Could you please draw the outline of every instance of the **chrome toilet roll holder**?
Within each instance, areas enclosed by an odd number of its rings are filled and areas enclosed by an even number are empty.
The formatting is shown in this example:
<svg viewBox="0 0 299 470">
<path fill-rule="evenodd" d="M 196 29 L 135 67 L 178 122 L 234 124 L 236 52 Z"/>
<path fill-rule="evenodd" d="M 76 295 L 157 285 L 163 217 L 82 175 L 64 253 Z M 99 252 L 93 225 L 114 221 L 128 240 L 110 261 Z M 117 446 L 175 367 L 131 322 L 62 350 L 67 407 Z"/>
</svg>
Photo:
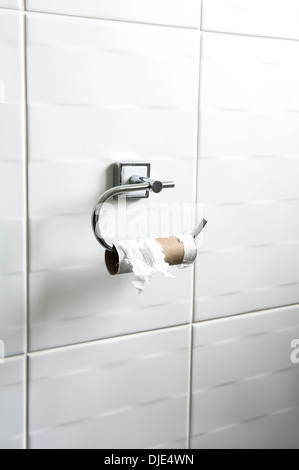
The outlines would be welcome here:
<svg viewBox="0 0 299 470">
<path fill-rule="evenodd" d="M 151 165 L 147 163 L 129 163 L 116 163 L 114 167 L 114 182 L 115 186 L 106 191 L 98 200 L 92 212 L 92 228 L 96 239 L 106 250 L 113 251 L 114 245 L 105 239 L 102 233 L 99 221 L 104 204 L 111 198 L 116 198 L 121 195 L 124 195 L 128 198 L 140 199 L 149 197 L 149 193 L 152 192 L 158 194 L 164 189 L 174 188 L 176 184 L 172 181 L 166 182 L 162 182 L 156 179 L 150 178 L 150 171 Z M 191 233 L 196 238 L 201 232 L 207 223 L 207 221 L 203 219 Z M 134 174 L 136 170 L 138 170 L 145 175 L 143 176 Z"/>
</svg>

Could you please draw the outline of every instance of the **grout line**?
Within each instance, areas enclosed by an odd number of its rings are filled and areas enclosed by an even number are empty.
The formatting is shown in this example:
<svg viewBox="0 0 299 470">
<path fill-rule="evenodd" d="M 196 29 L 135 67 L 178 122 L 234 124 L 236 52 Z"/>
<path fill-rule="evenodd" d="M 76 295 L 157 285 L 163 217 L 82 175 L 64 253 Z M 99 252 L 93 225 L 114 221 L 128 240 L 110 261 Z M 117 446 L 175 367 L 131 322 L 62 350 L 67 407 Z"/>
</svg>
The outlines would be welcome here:
<svg viewBox="0 0 299 470">
<path fill-rule="evenodd" d="M 193 324 L 191 324 L 190 329 L 189 345 L 190 349 L 189 354 L 189 374 L 188 385 L 189 391 L 188 395 L 187 412 L 187 449 L 190 450 L 191 446 L 191 436 L 192 414 L 192 395 L 193 373 Z"/>
<path fill-rule="evenodd" d="M 6 355 L 5 358 L 5 362 L 8 361 L 17 359 L 21 359 L 26 357 L 26 352 L 23 353 L 11 355 Z"/>
<path fill-rule="evenodd" d="M 25 397 L 25 450 L 29 450 L 29 363 L 28 350 L 25 356 L 25 366 L 26 378 Z"/>
<path fill-rule="evenodd" d="M 30 357 L 41 354 L 43 354 L 65 350 L 74 349 L 74 348 L 113 340 L 120 340 L 124 338 L 133 337 L 140 335 L 151 334 L 162 332 L 166 330 L 172 330 L 190 326 L 194 327 L 199 325 L 203 323 L 224 321 L 228 319 L 233 319 L 237 317 L 248 317 L 255 314 L 261 314 L 284 309 L 290 309 L 295 307 L 299 307 L 298 303 L 293 304 L 276 307 L 272 307 L 267 309 L 247 312 L 221 317 L 212 318 L 190 323 L 190 322 L 180 324 L 176 325 L 171 325 L 150 330 L 145 330 L 123 334 L 115 336 L 106 337 L 92 340 L 84 341 L 77 343 L 53 347 L 32 351 L 28 351 L 27 355 Z M 19 355 L 6 358 L 8 359 L 16 357 L 23 357 L 24 353 Z"/>
<path fill-rule="evenodd" d="M 195 26 L 185 26 L 166 24 L 162 24 L 145 22 L 130 20 L 128 19 L 124 20 L 113 18 L 93 17 L 63 13 L 59 13 L 43 11 L 37 11 L 22 9 L 15 9 L 0 7 L 0 11 L 7 11 L 11 12 L 28 14 L 44 16 L 45 15 L 51 16 L 66 17 L 71 19 L 90 20 L 95 20 L 111 22 L 123 23 L 128 24 L 150 26 L 167 28 L 171 28 L 194 31 L 198 31 L 199 30 L 205 33 L 209 33 L 231 35 L 235 36 L 259 38 L 264 39 L 271 39 L 298 42 L 299 38 L 291 38 L 279 36 L 272 36 L 253 34 L 248 33 L 232 32 L 217 30 L 207 29 L 203 29 L 203 0 L 201 6 L 201 18 L 199 27 Z M 23 0 L 24 6 L 25 8 L 25 0 Z"/>
<path fill-rule="evenodd" d="M 207 29 L 203 29 L 203 13 L 204 9 L 202 0 L 201 5 L 201 16 L 200 23 L 199 27 L 195 26 L 188 26 L 165 24 L 152 23 L 148 22 L 137 21 L 126 19 L 122 20 L 122 19 L 86 16 L 63 13 L 59 13 L 43 11 L 39 11 L 27 10 L 23 11 L 26 15 L 30 14 L 34 15 L 43 16 L 45 15 L 52 16 L 64 17 L 72 19 L 89 20 L 94 20 L 120 23 L 138 25 L 168 28 L 180 29 L 184 30 L 197 31 L 199 30 L 206 33 L 212 33 L 246 37 L 281 40 L 298 42 L 299 39 L 276 36 L 271 36 L 246 33 L 234 32 L 230 32 L 218 30 Z M 16 12 L 20 10 L 7 9 L 2 8 L 3 10 L 7 10 Z"/>
<path fill-rule="evenodd" d="M 28 422 L 29 382 L 28 358 L 29 344 L 29 218 L 28 209 L 29 193 L 28 170 L 28 119 L 27 96 L 27 66 L 26 43 L 26 30 L 25 1 L 23 0 L 23 7 L 22 11 L 23 17 L 23 63 L 24 79 L 23 83 L 24 95 L 24 127 L 25 133 L 24 137 L 25 157 L 25 244 L 26 246 L 25 251 L 26 255 L 25 268 L 25 290 L 26 328 L 25 332 L 26 338 L 25 342 L 26 346 L 25 353 L 25 381 L 26 379 L 25 388 L 25 449 L 28 449 Z"/>
<path fill-rule="evenodd" d="M 82 347 L 95 344 L 99 344 L 106 341 L 119 340 L 140 335 L 154 334 L 161 332 L 165 332 L 165 330 L 172 330 L 179 329 L 185 327 L 191 326 L 190 322 L 180 324 L 162 327 L 150 330 L 145 330 L 133 332 L 128 333 L 115 336 L 110 336 L 102 338 L 84 341 L 78 343 L 68 344 L 69 345 L 56 346 L 43 349 L 40 349 L 32 351 L 28 351 L 28 356 L 32 357 L 36 355 L 45 354 L 52 352 L 64 351 L 65 350 L 74 349 L 78 347 Z"/>
<path fill-rule="evenodd" d="M 235 36 L 251 38 L 270 39 L 285 41 L 298 42 L 299 40 L 299 39 L 294 38 L 290 38 L 275 36 L 269 36 L 254 34 L 250 34 L 233 32 L 221 31 L 209 29 L 201 29 L 202 32 L 207 33 L 221 34 Z"/>
<path fill-rule="evenodd" d="M 197 211 L 197 206 L 199 197 L 199 180 L 198 176 L 199 170 L 200 146 L 200 112 L 201 80 L 201 69 L 202 47 L 202 36 L 200 32 L 199 56 L 198 73 L 198 84 L 197 107 L 197 144 L 196 153 L 195 176 L 195 219 L 196 221 L 198 216 Z M 194 321 L 195 299 L 195 287 L 196 289 L 195 283 L 196 279 L 196 264 L 195 262 L 193 273 L 193 305 L 192 320 L 192 324 Z"/>
<path fill-rule="evenodd" d="M 230 319 L 238 318 L 243 317 L 247 317 L 258 314 L 263 314 L 271 312 L 275 313 L 274 312 L 285 309 L 291 309 L 295 307 L 299 307 L 299 303 L 293 303 L 295 304 L 290 304 L 274 307 L 265 308 L 261 310 L 253 310 L 241 313 L 233 314 L 230 315 L 217 317 L 209 318 L 193 322 L 193 326 L 197 326 L 204 323 L 209 323 L 218 321 L 224 321 Z"/>
<path fill-rule="evenodd" d="M 193 368 L 193 327 L 195 311 L 195 303 L 196 281 L 196 263 L 193 267 L 192 288 L 192 298 L 191 302 L 192 308 L 190 340 L 189 367 L 189 383 L 188 406 L 188 414 L 187 418 L 188 422 L 187 437 L 187 448 L 190 449 L 191 439 L 191 430 L 192 408 L 192 384 L 193 378 L 192 374 Z M 194 182 L 195 186 L 194 203 L 194 219 L 197 220 L 197 212 L 198 190 L 198 172 L 199 162 L 200 126 L 200 101 L 201 79 L 201 65 L 202 47 L 201 34 L 199 31 L 199 53 L 198 72 L 197 79 L 198 77 L 197 104 L 197 132 L 196 153 Z"/>
<path fill-rule="evenodd" d="M 137 21 L 126 19 L 120 19 L 112 18 L 96 17 L 84 16 L 65 13 L 60 13 L 44 11 L 40 11 L 26 10 L 26 14 L 41 16 L 47 15 L 50 16 L 65 18 L 73 19 L 103 21 L 137 25 L 148 26 L 167 28 L 171 28 L 184 30 L 197 31 L 200 29 L 195 26 L 188 26 L 165 24 L 152 23 L 148 22 Z"/>
</svg>

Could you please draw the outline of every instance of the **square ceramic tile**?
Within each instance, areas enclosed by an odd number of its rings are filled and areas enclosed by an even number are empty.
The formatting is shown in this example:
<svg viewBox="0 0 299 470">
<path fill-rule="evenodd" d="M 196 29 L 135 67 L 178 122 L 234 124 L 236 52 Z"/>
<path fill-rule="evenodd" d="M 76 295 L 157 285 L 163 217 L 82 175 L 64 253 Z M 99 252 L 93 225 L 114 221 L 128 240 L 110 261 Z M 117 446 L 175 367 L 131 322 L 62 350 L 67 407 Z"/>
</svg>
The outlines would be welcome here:
<svg viewBox="0 0 299 470">
<path fill-rule="evenodd" d="M 127 213 L 115 204 L 107 205 L 108 219 L 105 229 L 107 236 L 118 239 L 166 236 L 189 229 L 193 225 L 192 210 L 195 188 L 183 175 L 194 174 L 196 155 L 199 35 L 197 31 L 62 17 L 38 16 L 29 13 L 27 28 L 28 39 L 29 158 L 30 256 L 30 350 L 41 349 L 190 322 L 192 298 L 192 269 L 182 272 L 175 268 L 176 279 L 156 279 L 144 295 L 137 297 L 129 276 L 114 278 L 109 277 L 103 264 L 104 252 L 92 235 L 90 220 L 91 212 L 99 196 L 113 184 L 111 166 L 116 161 L 140 160 L 152 162 L 152 175 L 164 181 L 175 180 L 176 188 L 151 197 L 148 201 L 129 204 Z M 171 217 L 172 209 L 182 209 L 184 202 L 187 208 L 182 217 Z"/>
<path fill-rule="evenodd" d="M 29 390 L 29 448 L 34 449 L 44 448 L 81 449 L 154 448 L 186 448 L 189 346 L 190 331 L 188 326 L 169 330 L 124 337 L 91 344 L 72 347 L 50 352 L 31 354 L 29 364 L 30 375 Z"/>
<path fill-rule="evenodd" d="M 261 36 L 278 37 L 294 39 L 299 39 L 298 25 L 299 17 L 299 6 L 297 0 L 203 0 L 203 16 L 202 20 L 203 30 L 255 35 Z"/>
<path fill-rule="evenodd" d="M 297 136 L 299 105 L 299 96 L 296 90 L 299 77 L 299 69 L 293 59 L 299 54 L 299 43 L 295 42 L 204 33 L 202 51 L 201 84 L 200 149 L 198 180 L 198 199 L 200 207 L 209 223 L 203 234 L 203 243 L 197 265 L 196 288 L 196 321 L 298 303 L 299 224 L 297 216 L 299 205 L 299 187 L 297 181 L 299 162 L 299 148 Z"/>
<path fill-rule="evenodd" d="M 25 441 L 24 437 L 25 423 L 25 358 L 14 358 L 12 359 L 6 359 L 4 363 L 0 362 L 0 449 L 4 450 L 13 449 L 24 449 Z"/>
<path fill-rule="evenodd" d="M 19 9 L 19 11 L 22 7 L 22 0 L 0 0 L 0 8 L 11 9 Z"/>
<path fill-rule="evenodd" d="M 148 23 L 168 25 L 190 27 L 198 28 L 200 24 L 201 4 L 201 0 L 103 0 L 26 0 L 26 4 L 27 10 L 65 14 L 116 20 Z"/>
<path fill-rule="evenodd" d="M 297 447 L 299 442 L 299 399 L 298 395 L 299 373 L 299 366 L 294 364 L 291 359 L 293 341 L 299 337 L 299 307 L 290 307 L 276 310 L 205 323 L 194 327 L 193 356 L 192 419 L 192 448 L 201 449 L 280 449 Z"/>
<path fill-rule="evenodd" d="M 23 79 L 23 63 L 22 22 L 19 14 L 2 10 L 0 14 L 0 133 L 0 231 L 2 249 L 0 255 L 0 320 L 1 326 L 0 337 L 5 343 L 7 355 L 16 355 L 24 352 L 25 334 L 24 330 L 25 318 L 25 281 L 24 277 L 25 267 L 25 249 L 24 222 L 25 202 L 24 127 L 23 118 L 24 114 Z"/>
</svg>

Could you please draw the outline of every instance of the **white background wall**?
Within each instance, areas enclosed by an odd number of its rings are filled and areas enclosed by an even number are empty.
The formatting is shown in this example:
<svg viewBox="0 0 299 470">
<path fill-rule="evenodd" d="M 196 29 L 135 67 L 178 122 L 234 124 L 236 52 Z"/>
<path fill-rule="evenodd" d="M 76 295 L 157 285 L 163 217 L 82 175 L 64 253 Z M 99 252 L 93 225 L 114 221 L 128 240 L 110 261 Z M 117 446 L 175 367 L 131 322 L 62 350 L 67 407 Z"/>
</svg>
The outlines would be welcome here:
<svg viewBox="0 0 299 470">
<path fill-rule="evenodd" d="M 39 0 L 0 0 L 0 228 L 1 238 L 0 271 L 0 340 L 5 341 L 6 361 L 0 365 L 0 448 L 127 448 L 188 448 L 243 447 L 299 448 L 299 367 L 291 363 L 291 341 L 299 337 L 299 224 L 298 220 L 299 122 L 299 8 L 297 0 L 165 0 Z M 209 222 L 202 240 L 195 271 L 174 271 L 176 279 L 156 278 L 143 296 L 136 296 L 129 277 L 112 278 L 107 275 L 101 248 L 95 243 L 90 225 L 90 212 L 99 194 L 111 185 L 111 164 L 123 160 L 151 161 L 153 174 L 164 180 L 175 179 L 177 188 L 149 201 L 150 213 L 156 203 L 199 204 Z M 175 226 L 177 231 L 190 229 L 189 218 Z M 165 234 L 157 224 L 157 236 Z"/>
</svg>

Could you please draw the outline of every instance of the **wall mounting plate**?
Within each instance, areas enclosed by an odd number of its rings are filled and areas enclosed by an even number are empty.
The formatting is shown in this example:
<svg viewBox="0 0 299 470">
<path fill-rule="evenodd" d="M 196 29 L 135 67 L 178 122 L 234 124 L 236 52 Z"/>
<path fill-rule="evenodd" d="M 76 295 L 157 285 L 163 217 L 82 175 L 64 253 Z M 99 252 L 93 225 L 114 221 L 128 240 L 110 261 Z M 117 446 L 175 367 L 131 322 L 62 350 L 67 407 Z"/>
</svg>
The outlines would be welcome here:
<svg viewBox="0 0 299 470">
<path fill-rule="evenodd" d="M 114 166 L 114 186 L 120 186 L 125 185 L 130 183 L 130 178 L 135 175 L 138 175 L 139 177 L 150 178 L 151 172 L 151 164 L 142 162 L 117 162 Z M 140 199 L 149 197 L 149 191 L 142 191 L 129 194 L 123 196 L 129 199 Z M 116 195 L 116 200 L 118 197 Z"/>
</svg>

